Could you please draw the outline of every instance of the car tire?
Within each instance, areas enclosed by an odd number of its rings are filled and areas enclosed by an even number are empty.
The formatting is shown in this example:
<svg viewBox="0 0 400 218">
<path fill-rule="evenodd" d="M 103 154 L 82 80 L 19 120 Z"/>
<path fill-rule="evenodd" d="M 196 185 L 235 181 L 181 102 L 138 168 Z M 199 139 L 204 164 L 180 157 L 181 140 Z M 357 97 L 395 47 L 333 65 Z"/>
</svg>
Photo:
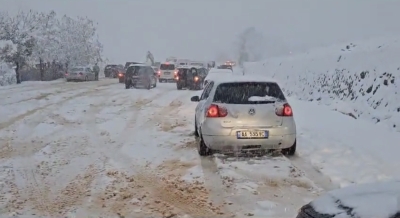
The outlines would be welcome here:
<svg viewBox="0 0 400 218">
<path fill-rule="evenodd" d="M 296 139 L 294 143 L 291 147 L 283 149 L 282 150 L 281 152 L 283 155 L 292 156 L 295 154 L 296 150 Z"/>
<path fill-rule="evenodd" d="M 157 81 L 155 79 L 155 82 L 153 86 L 155 88 L 157 85 Z"/>
<path fill-rule="evenodd" d="M 331 218 L 335 216 L 336 215 L 322 214 L 316 211 L 315 210 L 310 204 L 306 204 L 308 205 L 304 205 L 299 211 L 298 216 L 297 214 L 296 218 Z"/>
<path fill-rule="evenodd" d="M 177 83 L 177 90 L 182 90 L 182 85 L 181 85 Z"/>
<path fill-rule="evenodd" d="M 201 130 L 200 128 L 199 138 L 198 136 L 197 140 L 198 146 L 197 144 L 198 154 L 201 156 L 210 156 L 212 153 L 211 149 L 208 148 L 204 141 L 202 135 Z"/>
<path fill-rule="evenodd" d="M 125 87 L 126 89 L 130 89 L 130 84 L 129 83 L 125 83 Z"/>
<path fill-rule="evenodd" d="M 194 135 L 196 138 L 199 137 L 199 133 L 198 132 L 196 119 L 195 117 L 194 128 Z"/>
<path fill-rule="evenodd" d="M 149 82 L 146 88 L 149 90 L 150 90 L 152 86 L 151 83 L 152 82 Z"/>
</svg>

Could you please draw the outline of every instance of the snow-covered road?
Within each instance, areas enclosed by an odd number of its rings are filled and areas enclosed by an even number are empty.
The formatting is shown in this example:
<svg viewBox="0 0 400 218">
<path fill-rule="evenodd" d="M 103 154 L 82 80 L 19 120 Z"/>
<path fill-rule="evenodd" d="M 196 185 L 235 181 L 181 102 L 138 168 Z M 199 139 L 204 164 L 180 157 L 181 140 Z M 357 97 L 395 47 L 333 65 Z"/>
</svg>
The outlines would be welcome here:
<svg viewBox="0 0 400 218">
<path fill-rule="evenodd" d="M 370 125 L 312 103 L 291 100 L 299 131 L 298 148 L 300 154 L 288 159 L 280 155 L 273 155 L 262 157 L 228 157 L 219 155 L 212 157 L 200 158 L 197 154 L 193 130 L 193 114 L 195 105 L 189 99 L 198 92 L 183 90 L 178 92 L 174 84 L 159 83 L 155 89 L 149 90 L 134 89 L 127 90 L 115 80 L 110 79 L 97 82 L 77 83 L 65 83 L 61 81 L 26 84 L 22 86 L 1 87 L 0 92 L 0 214 L 7 213 L 51 217 L 86 217 L 90 214 L 95 217 L 171 217 L 175 214 L 182 216 L 186 214 L 191 217 L 242 217 L 246 216 L 261 217 L 294 217 L 300 207 L 325 191 L 348 184 L 390 178 L 400 174 L 398 169 L 387 168 L 386 164 L 399 164 L 395 157 L 396 152 L 386 152 L 379 149 L 393 149 L 393 144 L 383 142 L 400 139 L 396 134 L 370 129 Z"/>
</svg>

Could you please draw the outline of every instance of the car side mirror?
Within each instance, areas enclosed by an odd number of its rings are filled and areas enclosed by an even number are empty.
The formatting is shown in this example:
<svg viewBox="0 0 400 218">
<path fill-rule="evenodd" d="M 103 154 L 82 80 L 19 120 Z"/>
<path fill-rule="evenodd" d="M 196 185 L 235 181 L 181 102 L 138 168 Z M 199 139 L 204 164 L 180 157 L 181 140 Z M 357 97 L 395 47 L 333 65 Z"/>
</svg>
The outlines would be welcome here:
<svg viewBox="0 0 400 218">
<path fill-rule="evenodd" d="M 194 102 L 199 102 L 200 100 L 199 96 L 193 96 L 192 98 L 191 96 L 191 101 Z"/>
</svg>

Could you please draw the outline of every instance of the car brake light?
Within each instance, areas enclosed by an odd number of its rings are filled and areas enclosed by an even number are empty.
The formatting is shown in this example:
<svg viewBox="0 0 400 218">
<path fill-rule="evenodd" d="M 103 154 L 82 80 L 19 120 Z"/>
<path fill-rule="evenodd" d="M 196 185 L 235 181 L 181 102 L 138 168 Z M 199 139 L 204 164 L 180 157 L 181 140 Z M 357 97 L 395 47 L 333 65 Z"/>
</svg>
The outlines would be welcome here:
<svg viewBox="0 0 400 218">
<path fill-rule="evenodd" d="M 68 76 L 68 73 L 65 73 L 65 76 Z"/>
<path fill-rule="evenodd" d="M 161 71 L 158 71 L 159 76 L 161 73 Z"/>
<path fill-rule="evenodd" d="M 199 77 L 196 76 L 195 78 L 194 76 L 194 80 L 197 81 L 199 80 Z"/>
<path fill-rule="evenodd" d="M 228 114 L 228 112 L 226 108 L 218 106 L 219 105 L 211 104 L 207 111 L 206 117 L 214 118 L 221 117 L 226 117 Z"/>
<path fill-rule="evenodd" d="M 174 71 L 174 74 L 177 75 L 178 71 Z"/>
<path fill-rule="evenodd" d="M 176 80 L 179 80 L 179 76 L 176 76 Z"/>
<path fill-rule="evenodd" d="M 118 74 L 119 77 L 123 77 L 122 76 L 121 72 L 120 74 Z"/>
<path fill-rule="evenodd" d="M 78 74 L 81 76 L 84 74 L 82 72 Z"/>
<path fill-rule="evenodd" d="M 293 112 L 291 106 L 287 103 L 286 103 L 282 106 L 284 107 L 278 108 L 276 110 L 276 115 L 281 116 L 286 116 L 288 117 L 293 116 Z"/>
</svg>

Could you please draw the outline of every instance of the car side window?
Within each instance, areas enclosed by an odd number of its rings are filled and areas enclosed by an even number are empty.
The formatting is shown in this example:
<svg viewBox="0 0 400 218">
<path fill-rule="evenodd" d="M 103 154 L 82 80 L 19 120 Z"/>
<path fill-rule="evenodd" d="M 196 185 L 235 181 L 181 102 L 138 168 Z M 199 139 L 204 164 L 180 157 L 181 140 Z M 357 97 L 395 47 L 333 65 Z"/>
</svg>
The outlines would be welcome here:
<svg viewBox="0 0 400 218">
<path fill-rule="evenodd" d="M 215 82 L 212 82 L 208 83 L 203 92 L 200 98 L 200 100 L 202 100 L 207 99 L 213 87 L 214 83 Z"/>
</svg>

